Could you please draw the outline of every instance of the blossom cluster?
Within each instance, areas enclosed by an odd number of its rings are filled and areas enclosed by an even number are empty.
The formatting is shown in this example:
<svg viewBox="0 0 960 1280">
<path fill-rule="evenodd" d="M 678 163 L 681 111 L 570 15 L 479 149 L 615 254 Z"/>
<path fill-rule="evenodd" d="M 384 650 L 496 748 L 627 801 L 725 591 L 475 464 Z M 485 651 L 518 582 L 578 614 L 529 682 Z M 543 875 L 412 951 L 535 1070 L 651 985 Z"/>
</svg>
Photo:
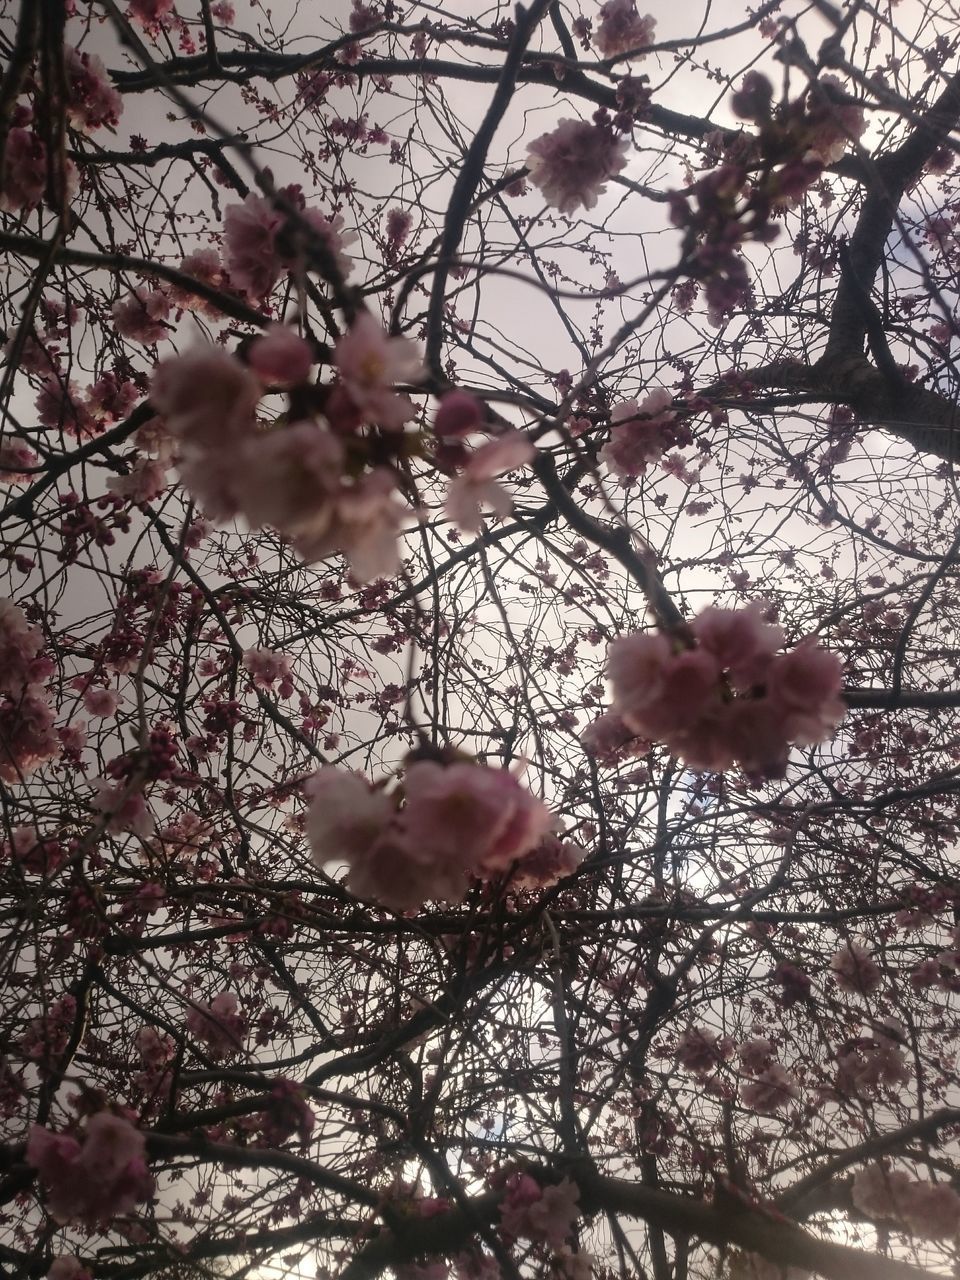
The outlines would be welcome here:
<svg viewBox="0 0 960 1280">
<path fill-rule="evenodd" d="M 646 48 L 653 43 L 656 20 L 650 15 L 641 16 L 637 11 L 633 0 L 607 0 L 600 8 L 600 20 L 593 40 L 602 57 L 611 58 L 628 54 L 641 55 Z"/>
<path fill-rule="evenodd" d="M 647 467 L 660 459 L 668 448 L 681 447 L 690 443 L 691 435 L 688 428 L 678 420 L 676 412 L 671 409 L 673 397 L 666 388 L 656 388 L 641 401 L 632 400 L 614 407 L 611 413 L 612 426 L 609 439 L 600 452 L 600 458 L 610 470 L 624 481 L 635 479 L 644 473 Z"/>
<path fill-rule="evenodd" d="M 703 283 L 710 322 L 719 325 L 725 315 L 749 305 L 750 282 L 740 248 L 746 241 L 769 242 L 777 237 L 778 229 L 771 221 L 776 212 L 794 203 L 821 175 L 823 168 L 839 159 L 851 139 L 860 135 L 865 127 L 862 109 L 848 99 L 834 77 L 822 77 L 802 98 L 775 111 L 772 84 L 758 72 L 749 72 L 731 104 L 737 114 L 758 124 L 757 136 L 746 144 L 748 153 L 733 152 L 724 163 L 691 185 L 687 191 L 674 193 L 671 200 L 671 221 L 685 231 L 684 256 L 689 275 Z"/>
<path fill-rule="evenodd" d="M 592 1258 L 589 1254 L 573 1251 L 566 1242 L 572 1237 L 576 1221 L 580 1215 L 579 1188 L 568 1178 L 543 1186 L 529 1174 L 521 1172 L 509 1176 L 500 1206 L 501 1231 L 510 1244 L 523 1237 L 554 1251 L 552 1261 L 555 1271 L 566 1280 L 587 1280 L 592 1272 Z"/>
<path fill-rule="evenodd" d="M 398 911 L 419 909 L 426 900 L 461 901 L 471 879 L 500 876 L 516 868 L 521 872 L 555 824 L 552 813 L 509 772 L 460 761 L 449 763 L 417 758 L 406 768 L 402 783 L 390 794 L 348 770 L 325 766 L 308 781 L 307 833 L 315 863 L 347 863 L 347 885 L 353 893 Z M 563 864 L 547 859 L 546 874 L 563 873 Z"/>
<path fill-rule="evenodd" d="M 298 216 L 292 221 L 276 203 L 261 196 L 248 195 L 242 203 L 229 206 L 224 212 L 224 244 L 223 263 L 232 285 L 245 293 L 253 301 L 262 301 L 285 272 L 295 267 L 303 256 L 320 252 L 325 258 L 320 264 L 324 276 L 335 274 L 343 278 L 349 274 L 351 261 L 344 248 L 357 237 L 343 232 L 344 222 L 340 214 L 328 219 L 317 211 L 307 208 L 301 190 L 296 187 L 286 187 L 279 194 Z"/>
<path fill-rule="evenodd" d="M 960 1196 L 948 1183 L 934 1183 L 911 1178 L 905 1171 L 891 1169 L 879 1162 L 862 1168 L 854 1177 L 851 1192 L 855 1206 L 871 1218 L 894 1221 L 911 1233 L 928 1238 L 953 1237 L 960 1229 Z"/>
<path fill-rule="evenodd" d="M 149 1199 L 153 1192 L 154 1182 L 147 1166 L 145 1136 L 125 1117 L 104 1109 L 89 1118 L 80 1140 L 66 1133 L 57 1133 L 39 1125 L 31 1126 L 26 1149 L 26 1162 L 38 1171 L 47 1188 L 46 1205 L 51 1217 L 60 1224 L 80 1223 L 92 1228 L 105 1226 L 116 1217 L 130 1212 L 136 1205 Z"/>
<path fill-rule="evenodd" d="M 45 683 L 55 668 L 52 661 L 41 655 L 43 640 L 39 629 L 29 624 L 21 609 L 8 599 L 0 599 L 0 780 L 10 783 L 20 780 L 58 752 L 60 744 L 54 725 L 55 716 Z"/>
<path fill-rule="evenodd" d="M 391 448 L 403 452 L 402 426 L 415 413 L 409 398 L 393 390 L 394 382 L 419 378 L 420 360 L 414 344 L 401 337 L 388 337 L 369 313 L 361 311 L 333 353 L 340 380 L 326 391 L 324 410 L 305 408 L 287 424 L 264 429 L 257 419 L 257 407 L 268 383 L 310 392 L 304 382 L 313 362 L 311 344 L 285 327 L 275 326 L 252 344 L 249 368 L 215 347 L 199 347 L 156 367 L 150 397 L 179 446 L 181 478 L 213 518 L 227 520 L 241 514 L 253 529 L 272 526 L 289 539 L 302 558 L 313 561 L 343 551 L 359 580 L 394 574 L 399 566 L 397 540 L 406 510 L 397 500 L 393 471 L 375 460 Z M 363 424 L 377 425 L 383 434 L 377 454 L 371 436 L 360 433 Z"/>
<path fill-rule="evenodd" d="M 812 745 L 828 737 L 843 718 L 840 662 L 810 638 L 788 652 L 778 652 L 785 638 L 780 628 L 764 622 L 762 606 L 754 604 L 740 610 L 706 609 L 689 626 L 689 642 L 675 641 L 662 634 L 632 634 L 611 642 L 608 659 L 614 710 L 637 735 L 662 743 L 692 769 L 720 772 L 737 763 L 751 774 L 782 775 L 790 745 Z"/>
<path fill-rule="evenodd" d="M 593 122 L 575 119 L 562 119 L 554 130 L 539 137 L 528 145 L 527 162 L 530 180 L 539 188 L 545 201 L 561 213 L 570 215 L 580 208 L 592 209 L 606 189 L 607 181 L 626 167 L 627 139 L 618 135 L 606 113 L 602 110 L 596 114 Z"/>
<path fill-rule="evenodd" d="M 443 395 L 439 403 L 433 426 L 436 439 L 435 461 L 442 470 L 456 472 L 447 493 L 446 514 L 465 532 L 478 533 L 482 526 L 482 509 L 489 506 L 498 516 L 506 516 L 512 508 L 512 497 L 496 478 L 531 462 L 536 450 L 526 435 L 518 430 L 509 429 L 472 448 L 467 448 L 467 439 L 485 428 L 483 403 L 465 390 L 454 389 Z"/>
</svg>

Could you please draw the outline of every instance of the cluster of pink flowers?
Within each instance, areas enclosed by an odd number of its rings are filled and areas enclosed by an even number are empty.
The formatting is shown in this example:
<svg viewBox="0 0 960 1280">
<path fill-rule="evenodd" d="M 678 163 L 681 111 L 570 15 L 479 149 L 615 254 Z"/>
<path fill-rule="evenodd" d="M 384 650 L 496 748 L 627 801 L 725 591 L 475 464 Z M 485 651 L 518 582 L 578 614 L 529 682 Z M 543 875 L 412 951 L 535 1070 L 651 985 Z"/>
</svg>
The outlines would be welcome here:
<svg viewBox="0 0 960 1280">
<path fill-rule="evenodd" d="M 351 260 L 343 250 L 356 237 L 343 233 L 344 220 L 339 214 L 330 219 L 306 207 L 298 188 L 286 188 L 281 194 L 297 211 L 304 228 L 299 234 L 296 226 L 291 226 L 286 215 L 265 197 L 248 195 L 243 202 L 226 208 L 224 216 L 224 263 L 233 285 L 244 292 L 254 301 L 260 301 L 268 295 L 282 275 L 296 265 L 298 260 L 291 248 L 292 243 L 302 242 L 304 254 L 309 255 L 311 244 L 320 245 L 341 277 L 349 274 Z"/>
<path fill-rule="evenodd" d="M 261 1115 L 260 1130 L 262 1142 L 269 1146 L 279 1146 L 295 1133 L 300 1143 L 308 1142 L 315 1126 L 316 1118 L 314 1113 L 305 1101 L 302 1090 L 291 1081 L 279 1080 L 272 1085 L 266 1109 Z"/>
<path fill-rule="evenodd" d="M 611 412 L 612 427 L 609 440 L 600 451 L 600 458 L 609 469 L 625 481 L 641 476 L 650 464 L 659 460 L 667 449 L 688 444 L 691 438 L 689 430 L 678 421 L 676 412 L 670 408 L 673 398 L 666 388 L 656 388 L 640 402 L 632 400 L 616 406 Z"/>
<path fill-rule="evenodd" d="M 644 738 L 660 742 L 694 769 L 718 772 L 738 763 L 751 774 L 783 773 L 790 744 L 810 745 L 826 739 L 843 718 L 844 706 L 840 698 L 841 668 L 838 659 L 809 638 L 785 654 L 777 652 L 784 641 L 781 629 L 764 622 L 762 606 L 754 604 L 740 610 L 706 609 L 690 624 L 690 643 L 675 643 L 663 634 L 635 634 L 616 639 L 608 650 L 614 709 L 629 728 Z"/>
<path fill-rule="evenodd" d="M 437 442 L 435 457 L 438 467 L 447 472 L 456 472 L 448 490 L 445 508 L 447 516 L 465 532 L 478 533 L 482 526 L 482 509 L 489 506 L 500 517 L 507 516 L 512 508 L 512 497 L 496 478 L 529 463 L 535 456 L 534 445 L 522 431 L 509 429 L 470 450 L 465 442 L 469 436 L 487 429 L 484 405 L 476 396 L 462 389 L 454 389 L 441 396 L 433 426 Z"/>
<path fill-rule="evenodd" d="M 854 941 L 850 941 L 833 955 L 830 962 L 830 968 L 838 985 L 842 990 L 859 995 L 869 995 L 881 985 L 881 969 L 866 947 Z"/>
<path fill-rule="evenodd" d="M 580 1193 L 577 1185 L 566 1178 L 557 1183 L 543 1186 L 527 1173 L 519 1173 L 512 1176 L 506 1184 L 506 1192 L 500 1204 L 501 1227 L 506 1237 L 512 1240 L 524 1238 L 544 1243 L 558 1250 L 572 1234 L 574 1225 L 580 1215 L 579 1200 Z"/>
<path fill-rule="evenodd" d="M 836 163 L 864 132 L 866 127 L 864 109 L 850 97 L 836 76 L 827 75 L 812 84 L 807 95 L 803 139 L 807 148 L 806 158 L 818 160 L 824 166 Z"/>
<path fill-rule="evenodd" d="M 286 655 L 266 649 L 246 650 L 243 655 L 243 666 L 251 674 L 255 687 L 263 689 L 271 689 L 278 684 L 278 694 L 283 698 L 292 697 L 294 690 L 291 668 L 291 659 Z"/>
<path fill-rule="evenodd" d="M 0 599 L 0 780 L 10 783 L 18 781 L 58 753 L 60 743 L 54 727 L 55 718 L 45 683 L 54 669 L 53 662 L 40 655 L 43 641 L 39 629 L 28 624 L 22 610 L 8 599 Z"/>
<path fill-rule="evenodd" d="M 639 16 L 633 0 L 607 0 L 600 8 L 600 20 L 593 40 L 602 57 L 609 58 L 631 53 L 640 54 L 653 43 L 656 21 L 651 15 Z"/>
<path fill-rule="evenodd" d="M 712 1071 L 723 1062 L 730 1058 L 734 1047 L 734 1042 L 730 1037 L 718 1035 L 703 1026 L 693 1025 L 683 1030 L 677 1039 L 675 1051 L 678 1063 L 682 1067 L 697 1074 L 705 1074 Z"/>
<path fill-rule="evenodd" d="M 247 1030 L 247 1021 L 244 1015 L 238 1012 L 238 997 L 230 991 L 218 995 L 208 1004 L 194 1001 L 185 1021 L 186 1029 L 204 1045 L 211 1057 L 220 1058 L 234 1055 L 243 1049 Z"/>
<path fill-rule="evenodd" d="M 174 8 L 174 0 L 131 0 L 129 12 L 129 16 L 150 34 L 156 34 L 167 25 Z"/>
<path fill-rule="evenodd" d="M 571 214 L 580 208 L 592 209 L 605 191 L 607 181 L 625 167 L 629 143 L 626 138 L 617 135 L 608 119 L 599 112 L 595 122 L 572 119 L 561 119 L 556 129 L 539 137 L 529 144 L 527 160 L 530 180 L 539 188 L 546 202 L 563 214 Z"/>
<path fill-rule="evenodd" d="M 372 442 L 357 433 L 364 421 L 397 433 L 415 410 L 407 397 L 391 389 L 398 378 L 420 376 L 420 362 L 414 346 L 404 338 L 388 337 L 365 311 L 337 344 L 335 362 L 341 378 L 327 397 L 328 424 L 312 418 L 271 429 L 260 428 L 255 411 L 265 386 L 255 373 L 215 347 L 198 348 L 156 367 L 150 397 L 180 447 L 180 475 L 211 516 L 224 521 L 242 514 L 252 528 L 275 527 L 307 561 L 343 552 L 361 581 L 395 573 L 399 564 L 397 540 L 407 510 L 397 501 L 392 470 L 379 464 L 364 472 L 358 466 Z M 314 360 L 309 343 L 277 325 L 251 347 L 251 364 L 277 386 L 302 383 Z M 343 436 L 351 440 L 349 454 Z"/>
<path fill-rule="evenodd" d="M 51 1217 L 60 1224 L 78 1223 L 94 1228 L 107 1225 L 116 1217 L 130 1212 L 136 1205 L 149 1199 L 154 1189 L 154 1182 L 146 1163 L 146 1145 L 144 1135 L 125 1116 L 101 1110 L 89 1118 L 80 1140 L 68 1134 L 53 1132 L 39 1125 L 31 1125 L 26 1152 L 27 1163 L 38 1171 L 47 1188 L 46 1205 Z"/>
<path fill-rule="evenodd" d="M 113 304 L 112 313 L 114 328 L 119 335 L 133 341 L 147 345 L 152 345 L 164 340 L 168 335 L 168 322 L 172 309 L 172 304 L 168 295 L 160 289 L 148 290 L 144 288 L 140 288 Z"/>
<path fill-rule="evenodd" d="M 111 83 L 102 60 L 95 55 L 79 51 L 68 46 L 65 51 L 68 90 L 67 107 L 68 118 L 73 127 L 88 133 L 105 125 L 116 126 L 123 111 L 123 99 Z"/>
<path fill-rule="evenodd" d="M 795 1077 L 778 1062 L 773 1061 L 766 1066 L 748 1083 L 742 1084 L 740 1092 L 741 1100 L 744 1106 L 752 1110 L 764 1113 L 770 1113 L 780 1110 L 799 1097 L 800 1090 Z"/>
<path fill-rule="evenodd" d="M 4 158 L 4 166 L 0 188 L 0 209 L 10 212 L 28 212 L 38 206 L 43 196 L 47 179 L 47 157 L 45 144 L 33 131 L 21 127 L 13 127 L 8 133 Z"/>
<path fill-rule="evenodd" d="M 584 749 L 601 766 L 615 766 L 632 755 L 642 754 L 649 749 L 649 743 L 644 739 L 638 737 L 634 731 L 627 726 L 619 715 L 608 711 L 600 716 L 585 728 L 579 737 Z"/>
<path fill-rule="evenodd" d="M 928 1238 L 953 1237 L 960 1229 L 960 1196 L 949 1184 L 928 1182 L 912 1178 L 904 1171 L 890 1169 L 882 1163 L 865 1166 L 854 1176 L 852 1187 L 852 1198 L 856 1207 L 871 1218 L 894 1221 L 913 1234 Z"/>
<path fill-rule="evenodd" d="M 391 794 L 368 784 L 360 775 L 333 766 L 321 769 L 306 785 L 310 801 L 305 825 L 316 865 L 339 862 L 348 864 L 347 884 L 353 893 L 398 911 L 418 909 L 426 900 L 462 901 L 471 877 L 488 878 L 504 874 L 532 854 L 554 825 L 552 813 L 507 771 L 461 762 L 444 764 L 431 760 L 416 760 L 407 767 L 401 786 Z"/>
</svg>

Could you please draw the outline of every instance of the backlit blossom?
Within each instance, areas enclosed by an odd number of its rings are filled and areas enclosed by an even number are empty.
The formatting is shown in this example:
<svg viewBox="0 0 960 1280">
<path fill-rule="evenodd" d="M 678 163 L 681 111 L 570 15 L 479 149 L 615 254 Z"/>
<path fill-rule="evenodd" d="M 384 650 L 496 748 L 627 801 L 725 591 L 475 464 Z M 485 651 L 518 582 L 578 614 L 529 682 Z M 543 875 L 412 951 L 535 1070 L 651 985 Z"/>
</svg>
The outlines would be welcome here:
<svg viewBox="0 0 960 1280">
<path fill-rule="evenodd" d="M 779 628 L 766 624 L 758 604 L 741 611 L 707 610 L 691 623 L 692 648 L 656 632 L 621 636 L 610 645 L 608 659 L 614 710 L 637 735 L 663 743 L 693 769 L 720 771 L 737 762 L 751 774 L 783 774 L 790 744 L 809 745 L 827 738 L 842 718 L 841 669 L 838 659 L 809 638 L 787 653 L 777 651 L 782 638 Z"/>
<path fill-rule="evenodd" d="M 32 131 L 22 128 L 11 128 L 7 136 L 2 181 L 0 185 L 0 209 L 11 212 L 27 212 L 37 207 L 43 196 L 47 178 L 47 165 L 46 148 L 42 140 Z"/>
<path fill-rule="evenodd" d="M 688 1070 L 700 1074 L 711 1071 L 721 1062 L 728 1058 L 732 1051 L 732 1042 L 726 1037 L 721 1037 L 704 1026 L 690 1026 L 683 1031 L 677 1039 L 676 1052 L 679 1065 Z"/>
<path fill-rule="evenodd" d="M 838 985 L 842 990 L 856 994 L 867 995 L 879 988 L 881 981 L 881 969 L 869 951 L 862 944 L 851 941 L 834 954 L 830 962 L 830 968 Z"/>
<path fill-rule="evenodd" d="M 636 11 L 634 0 L 608 0 L 600 8 L 600 18 L 593 41 L 603 58 L 609 58 L 632 51 L 639 53 L 653 42 L 656 20 L 650 15 L 640 16 Z"/>
<path fill-rule="evenodd" d="M 165 24 L 174 8 L 174 0 L 130 0 L 130 16 L 145 30 L 150 33 L 154 33 Z"/>
<path fill-rule="evenodd" d="M 348 864 L 347 886 L 358 896 L 373 899 L 394 910 L 414 910 L 429 900 L 456 902 L 462 900 L 471 878 L 497 875 L 532 854 L 554 823 L 550 811 L 506 771 L 461 762 L 445 765 L 428 759 L 410 763 L 402 785 L 403 807 L 398 807 L 399 791 L 389 796 L 346 770 L 324 768 L 306 785 L 309 798 L 306 826 L 313 857 L 318 864 L 342 862 Z"/>
<path fill-rule="evenodd" d="M 172 309 L 169 297 L 160 290 L 148 290 L 141 288 L 113 304 L 112 312 L 114 326 L 118 334 L 130 340 L 150 345 L 164 340 L 168 334 L 167 322 Z"/>
<path fill-rule="evenodd" d="M 46 1189 L 45 1204 L 52 1218 L 60 1224 L 79 1223 L 91 1228 L 105 1226 L 114 1218 L 129 1212 L 152 1195 L 154 1184 L 146 1164 L 146 1142 L 143 1134 L 126 1119 L 107 1111 L 101 1111 L 89 1118 L 81 1140 L 67 1134 L 58 1134 L 38 1125 L 31 1125 L 26 1150 L 26 1162 L 38 1171 Z"/>
<path fill-rule="evenodd" d="M 224 263 L 236 288 L 244 291 L 256 301 L 265 297 L 280 278 L 282 265 L 276 243 L 277 235 L 284 222 L 284 216 L 264 197 L 249 194 L 242 203 L 229 206 L 224 212 Z"/>
<path fill-rule="evenodd" d="M 255 410 L 261 394 L 260 384 L 247 369 L 221 349 L 213 346 L 197 346 L 184 354 L 162 361 L 155 369 L 150 390 L 151 404 L 164 418 L 171 433 L 188 444 L 212 448 L 235 449 L 241 438 L 255 430 Z"/>
<path fill-rule="evenodd" d="M 292 386 L 307 381 L 314 361 L 312 345 L 287 325 L 271 325 L 261 337 L 256 338 L 250 346 L 249 357 L 249 366 L 264 384 L 281 387 Z"/>
<path fill-rule="evenodd" d="M 764 1113 L 768 1113 L 778 1111 L 799 1097 L 799 1088 L 795 1077 L 780 1064 L 773 1061 L 751 1081 L 742 1085 L 740 1093 L 743 1105 L 749 1109 Z"/>
<path fill-rule="evenodd" d="M 392 388 L 398 382 L 418 382 L 422 376 L 423 369 L 419 351 L 409 339 L 398 336 L 389 336 L 369 312 L 360 310 L 349 330 L 336 343 L 334 359 L 344 389 L 364 420 L 390 430 L 399 430 L 415 413 L 414 406 L 406 395 L 396 393 Z"/>
<path fill-rule="evenodd" d="M 256 688 L 271 689 L 279 682 L 278 692 L 284 697 L 289 697 L 293 691 L 291 675 L 291 660 L 287 655 L 267 649 L 245 650 L 243 657 L 244 668 L 251 674 Z"/>
<path fill-rule="evenodd" d="M 836 76 L 826 75 L 812 85 L 808 95 L 804 140 L 808 149 L 805 158 L 812 158 L 825 165 L 835 164 L 865 131 L 866 123 L 863 108 L 850 97 Z"/>
<path fill-rule="evenodd" d="M 232 993 L 225 992 L 218 995 L 208 1004 L 195 1002 L 186 1016 L 185 1023 L 187 1031 L 202 1043 L 210 1056 L 216 1058 L 230 1057 L 243 1049 L 247 1028 L 246 1018 L 238 1011 L 238 997 Z"/>
<path fill-rule="evenodd" d="M 478 533 L 482 526 L 482 507 L 490 507 L 501 518 L 509 515 L 513 504 L 511 495 L 504 487 L 496 482 L 495 477 L 517 469 L 532 460 L 536 452 L 530 440 L 520 431 L 511 431 L 488 441 L 471 454 L 463 472 L 451 482 L 446 501 L 446 513 L 451 520 L 467 532 Z"/>
<path fill-rule="evenodd" d="M 651 463 L 657 461 L 676 441 L 673 430 L 677 415 L 670 409 L 672 395 L 666 388 L 657 388 L 638 403 L 635 399 L 618 405 L 612 410 L 610 439 L 600 452 L 600 458 L 617 476 L 635 478 L 641 475 Z"/>
<path fill-rule="evenodd" d="M 529 145 L 527 160 L 531 180 L 540 190 L 546 202 L 563 214 L 571 214 L 581 207 L 592 209 L 605 190 L 607 181 L 625 167 L 628 142 L 625 138 L 618 138 L 609 127 L 573 119 L 562 119 L 555 130 L 536 139 Z"/>
<path fill-rule="evenodd" d="M 0 483 L 5 484 L 21 483 L 36 478 L 28 473 L 39 466 L 39 458 L 28 446 L 19 441 L 11 440 L 0 444 Z"/>
<path fill-rule="evenodd" d="M 67 116 L 74 128 L 90 133 L 105 125 L 116 126 L 123 111 L 123 99 L 111 83 L 102 60 L 95 55 L 66 46 L 65 53 L 68 92 L 67 97 Z"/>
</svg>

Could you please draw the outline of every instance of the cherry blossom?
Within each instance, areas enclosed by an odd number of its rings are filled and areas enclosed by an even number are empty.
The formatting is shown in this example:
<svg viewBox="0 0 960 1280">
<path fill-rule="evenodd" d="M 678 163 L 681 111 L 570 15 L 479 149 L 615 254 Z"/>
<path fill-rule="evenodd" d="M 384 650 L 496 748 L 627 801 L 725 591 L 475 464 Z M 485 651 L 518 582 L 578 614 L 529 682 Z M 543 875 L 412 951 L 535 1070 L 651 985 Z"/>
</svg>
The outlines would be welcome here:
<svg viewBox="0 0 960 1280">
<path fill-rule="evenodd" d="M 740 1091 L 741 1101 L 745 1107 L 761 1112 L 774 1112 L 781 1109 L 799 1097 L 799 1087 L 794 1076 L 779 1063 L 773 1062 L 759 1072 L 751 1082 L 743 1084 Z"/>
<path fill-rule="evenodd" d="M 214 997 L 209 1004 L 194 1002 L 185 1019 L 186 1030 L 203 1044 L 208 1054 L 216 1059 L 234 1055 L 243 1050 L 247 1029 L 247 1020 L 238 1010 L 238 998 L 233 992 L 224 992 Z"/>
<path fill-rule="evenodd" d="M 130 16 L 149 33 L 156 33 L 158 29 L 164 26 L 174 10 L 174 0 L 130 0 Z"/>
<path fill-rule="evenodd" d="M 697 1074 L 702 1074 L 710 1071 L 731 1055 L 733 1044 L 728 1037 L 722 1037 L 703 1026 L 690 1026 L 683 1031 L 677 1041 L 676 1050 L 677 1060 L 682 1067 Z"/>
<path fill-rule="evenodd" d="M 164 340 L 168 335 L 167 321 L 171 311 L 170 298 L 163 291 L 139 289 L 115 303 L 112 311 L 115 329 L 120 335 L 133 341 L 151 345 Z"/>
<path fill-rule="evenodd" d="M 237 361 L 218 348 L 198 346 L 184 354 L 161 362 L 156 368 L 150 390 L 151 403 L 164 418 L 170 432 L 188 444 L 208 448 L 235 448 L 240 438 L 255 430 L 255 411 L 262 390 L 255 377 Z"/>
<path fill-rule="evenodd" d="M 616 406 L 611 413 L 612 426 L 610 439 L 600 452 L 600 459 L 616 474 L 623 478 L 635 478 L 641 475 L 651 463 L 657 461 L 676 440 L 672 432 L 677 416 L 669 407 L 672 402 L 672 394 L 662 387 L 653 391 L 640 403 L 634 400 Z"/>
<path fill-rule="evenodd" d="M 27 212 L 37 207 L 42 199 L 47 179 L 47 158 L 45 144 L 36 134 L 26 128 L 11 128 L 7 136 L 4 157 L 4 167 L 0 189 L 0 209 L 13 212 Z"/>
<path fill-rule="evenodd" d="M 69 120 L 74 127 L 88 133 L 105 125 L 116 126 L 123 111 L 123 99 L 110 81 L 102 60 L 94 54 L 80 51 L 67 46 L 65 50 L 65 58 L 68 87 L 67 111 Z"/>
<path fill-rule="evenodd" d="M 404 337 L 388 336 L 369 312 L 360 310 L 349 330 L 335 343 L 334 362 L 339 371 L 343 387 L 363 419 L 389 430 L 399 430 L 415 413 L 414 406 L 407 396 L 393 392 L 392 387 L 397 381 L 418 382 L 423 372 L 420 355 L 415 345 Z"/>
<path fill-rule="evenodd" d="M 36 1124 L 31 1126 L 26 1151 L 26 1161 L 38 1171 L 47 1189 L 46 1206 L 52 1218 L 60 1224 L 75 1222 L 91 1227 L 104 1226 L 117 1216 L 125 1215 L 153 1194 L 154 1184 L 146 1164 L 145 1136 L 126 1118 L 108 1111 L 101 1111 L 90 1117 L 80 1139 L 66 1134 L 58 1134 Z"/>
<path fill-rule="evenodd" d="M 281 386 L 292 386 L 307 380 L 314 361 L 313 351 L 309 342 L 284 325 L 271 325 L 263 336 L 255 339 L 250 348 L 249 355 L 250 367 L 266 385 Z"/>
<path fill-rule="evenodd" d="M 592 209 L 605 191 L 607 181 L 625 167 L 628 142 L 625 138 L 617 138 L 608 126 L 568 118 L 560 121 L 556 129 L 539 137 L 529 144 L 527 160 L 531 180 L 540 190 L 547 203 L 563 214 L 572 214 L 580 208 Z"/>
<path fill-rule="evenodd" d="M 482 527 L 482 507 L 489 506 L 501 517 L 507 516 L 512 508 L 512 497 L 504 487 L 496 482 L 495 477 L 514 470 L 532 460 L 536 451 L 527 437 L 522 432 L 512 431 L 488 441 L 471 454 L 463 471 L 451 484 L 447 497 L 446 512 L 449 518 L 466 532 L 479 533 Z"/>
<path fill-rule="evenodd" d="M 62 1255 L 53 1261 L 47 1275 L 46 1280 L 92 1280 L 91 1273 L 86 1269 L 75 1255 Z"/>
<path fill-rule="evenodd" d="M 641 17 L 636 11 L 634 0 L 608 0 L 600 8 L 600 21 L 594 37 L 594 42 L 603 58 L 611 58 L 632 52 L 642 57 L 642 51 L 654 41 L 655 19 L 649 15 Z"/>
<path fill-rule="evenodd" d="M 279 682 L 278 691 L 282 697 L 292 696 L 293 688 L 290 658 L 286 655 L 267 649 L 246 650 L 243 655 L 243 666 L 251 673 L 256 688 L 271 689 Z"/>
<path fill-rule="evenodd" d="M 879 965 L 865 946 L 855 941 L 850 941 L 833 955 L 830 962 L 830 968 L 838 985 L 842 990 L 861 995 L 867 995 L 877 990 L 881 982 L 881 971 Z"/>
</svg>

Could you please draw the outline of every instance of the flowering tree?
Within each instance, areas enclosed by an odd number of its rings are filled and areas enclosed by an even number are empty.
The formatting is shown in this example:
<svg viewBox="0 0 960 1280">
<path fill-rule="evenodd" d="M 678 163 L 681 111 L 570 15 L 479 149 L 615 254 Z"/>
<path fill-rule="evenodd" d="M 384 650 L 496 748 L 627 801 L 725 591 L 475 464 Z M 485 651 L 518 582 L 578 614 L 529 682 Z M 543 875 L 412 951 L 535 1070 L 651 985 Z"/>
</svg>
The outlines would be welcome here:
<svg viewBox="0 0 960 1280">
<path fill-rule="evenodd" d="M 711 1276 L 903 1280 L 957 1267 L 960 1224 L 960 870 L 960 713 L 954 429 L 960 95 L 955 10 L 937 0 L 770 0 L 746 15 L 734 5 L 634 7 L 632 0 L 320 5 L 284 0 L 24 0 L 5 12 L 0 138 L 4 321 L 0 677 L 4 1001 L 0 1039 L 2 1274 L 60 1279 L 287 1275 L 406 1280 Z"/>
</svg>

